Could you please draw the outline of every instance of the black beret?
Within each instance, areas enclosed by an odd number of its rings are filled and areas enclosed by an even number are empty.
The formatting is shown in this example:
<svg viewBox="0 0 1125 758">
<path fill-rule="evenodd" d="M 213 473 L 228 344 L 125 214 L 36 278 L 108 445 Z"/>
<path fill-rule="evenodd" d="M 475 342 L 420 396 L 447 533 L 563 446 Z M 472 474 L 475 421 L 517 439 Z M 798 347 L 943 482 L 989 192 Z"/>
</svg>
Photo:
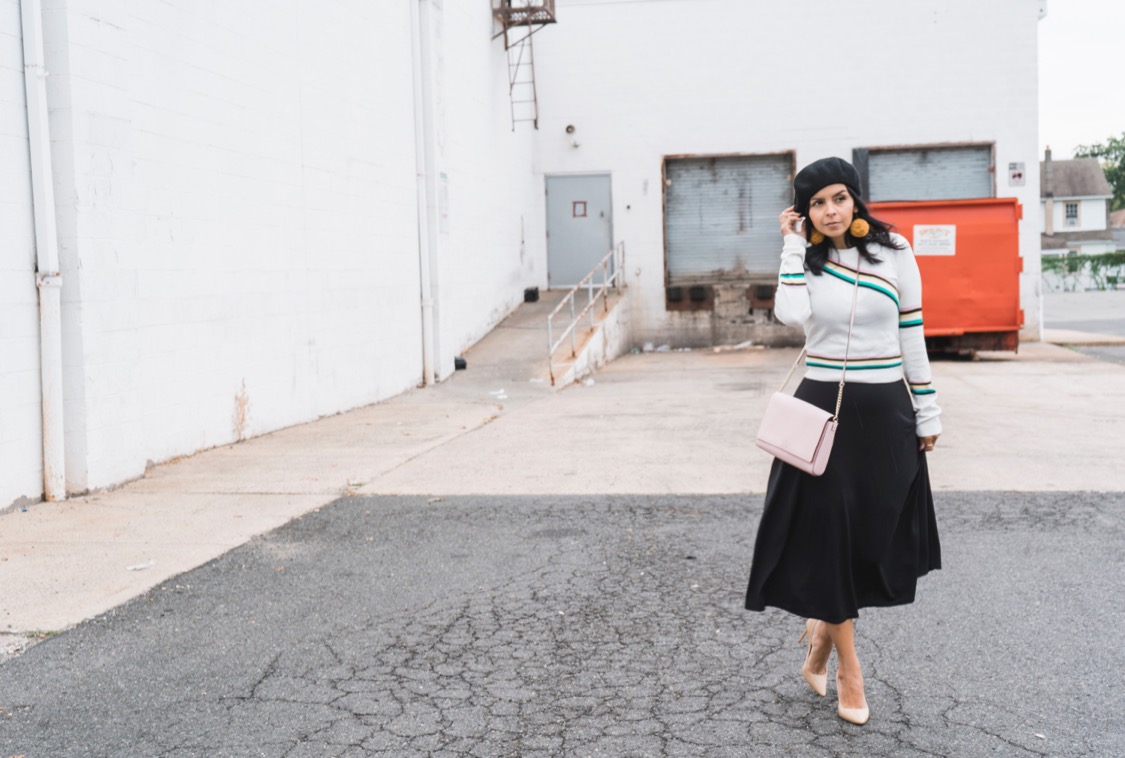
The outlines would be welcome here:
<svg viewBox="0 0 1125 758">
<path fill-rule="evenodd" d="M 802 213 L 806 212 L 813 195 L 828 185 L 844 183 L 854 195 L 859 196 L 860 177 L 853 165 L 838 156 L 816 160 L 798 172 L 793 183 L 795 209 Z"/>
</svg>

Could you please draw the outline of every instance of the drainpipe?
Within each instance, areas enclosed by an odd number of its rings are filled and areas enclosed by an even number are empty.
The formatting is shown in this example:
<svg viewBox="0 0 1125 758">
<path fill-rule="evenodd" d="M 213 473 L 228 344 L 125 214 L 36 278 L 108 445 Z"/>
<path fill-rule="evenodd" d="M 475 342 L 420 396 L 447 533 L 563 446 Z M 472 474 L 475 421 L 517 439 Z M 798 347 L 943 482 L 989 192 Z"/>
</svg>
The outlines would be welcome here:
<svg viewBox="0 0 1125 758">
<path fill-rule="evenodd" d="M 430 56 L 429 55 L 428 24 L 423 22 L 421 4 L 428 0 L 410 0 L 414 91 L 414 114 L 419 265 L 422 320 L 423 380 L 426 387 L 435 384 L 434 349 L 433 298 L 430 265 L 430 257 L 436 235 L 436 214 L 432 212 L 430 199 L 436 190 L 436 178 L 433 171 L 433 151 L 429 135 L 432 121 Z"/>
<path fill-rule="evenodd" d="M 22 32 L 26 97 L 37 265 L 36 281 L 40 308 L 40 370 L 41 376 L 44 497 L 48 502 L 66 498 L 63 418 L 61 314 L 61 278 L 59 266 L 48 117 L 45 61 L 42 28 L 42 12 L 40 0 L 21 0 Z"/>
</svg>

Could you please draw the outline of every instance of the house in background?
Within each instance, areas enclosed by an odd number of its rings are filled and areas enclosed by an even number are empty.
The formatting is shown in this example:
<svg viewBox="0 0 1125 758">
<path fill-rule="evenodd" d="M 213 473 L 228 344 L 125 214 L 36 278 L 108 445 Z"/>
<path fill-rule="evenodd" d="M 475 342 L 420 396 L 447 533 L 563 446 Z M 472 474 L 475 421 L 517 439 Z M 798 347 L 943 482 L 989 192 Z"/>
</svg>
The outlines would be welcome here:
<svg viewBox="0 0 1125 758">
<path fill-rule="evenodd" d="M 1049 146 L 1040 167 L 1040 176 L 1042 249 L 1043 255 L 1097 254 L 1115 251 L 1119 247 L 1110 230 L 1109 206 L 1113 192 L 1096 158 L 1053 160 Z"/>
</svg>

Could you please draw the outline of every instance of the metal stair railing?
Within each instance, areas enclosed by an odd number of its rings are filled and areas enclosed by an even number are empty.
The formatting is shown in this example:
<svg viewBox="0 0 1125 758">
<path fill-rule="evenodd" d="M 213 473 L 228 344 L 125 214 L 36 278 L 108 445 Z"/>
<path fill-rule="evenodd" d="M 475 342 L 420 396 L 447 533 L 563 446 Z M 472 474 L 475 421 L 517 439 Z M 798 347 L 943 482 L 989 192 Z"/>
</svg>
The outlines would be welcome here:
<svg viewBox="0 0 1125 758">
<path fill-rule="evenodd" d="M 604 312 L 608 313 L 608 295 L 610 287 L 618 290 L 622 275 L 624 262 L 624 241 L 617 244 L 579 283 L 572 288 L 547 318 L 548 354 L 548 366 L 551 385 L 554 386 L 556 379 L 553 368 L 553 355 L 569 335 L 571 342 L 571 359 L 577 358 L 577 326 L 579 321 L 588 315 L 590 329 L 594 330 L 595 324 L 593 310 L 598 297 L 602 298 Z M 553 335 L 553 319 L 569 304 L 569 323 L 556 340 Z M 584 308 L 576 314 L 576 296 L 579 290 L 583 288 L 587 289 L 588 299 Z M 599 271 L 603 272 L 602 282 L 595 294 L 594 277 Z"/>
</svg>

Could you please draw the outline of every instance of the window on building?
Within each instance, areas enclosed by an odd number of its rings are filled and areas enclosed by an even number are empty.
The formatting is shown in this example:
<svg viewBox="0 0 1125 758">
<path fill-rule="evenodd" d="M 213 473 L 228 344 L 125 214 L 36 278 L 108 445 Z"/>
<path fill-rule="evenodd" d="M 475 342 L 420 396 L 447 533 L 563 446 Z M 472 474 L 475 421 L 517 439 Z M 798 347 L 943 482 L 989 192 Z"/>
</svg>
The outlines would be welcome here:
<svg viewBox="0 0 1125 758">
<path fill-rule="evenodd" d="M 1079 203 L 1075 202 L 1067 202 L 1065 205 L 1065 226 L 1078 226 L 1080 222 L 1079 217 Z"/>
<path fill-rule="evenodd" d="M 853 150 L 853 161 L 861 176 L 861 193 L 870 201 L 912 201 L 994 197 L 993 145 L 986 145 L 895 148 L 861 148 Z"/>
</svg>

